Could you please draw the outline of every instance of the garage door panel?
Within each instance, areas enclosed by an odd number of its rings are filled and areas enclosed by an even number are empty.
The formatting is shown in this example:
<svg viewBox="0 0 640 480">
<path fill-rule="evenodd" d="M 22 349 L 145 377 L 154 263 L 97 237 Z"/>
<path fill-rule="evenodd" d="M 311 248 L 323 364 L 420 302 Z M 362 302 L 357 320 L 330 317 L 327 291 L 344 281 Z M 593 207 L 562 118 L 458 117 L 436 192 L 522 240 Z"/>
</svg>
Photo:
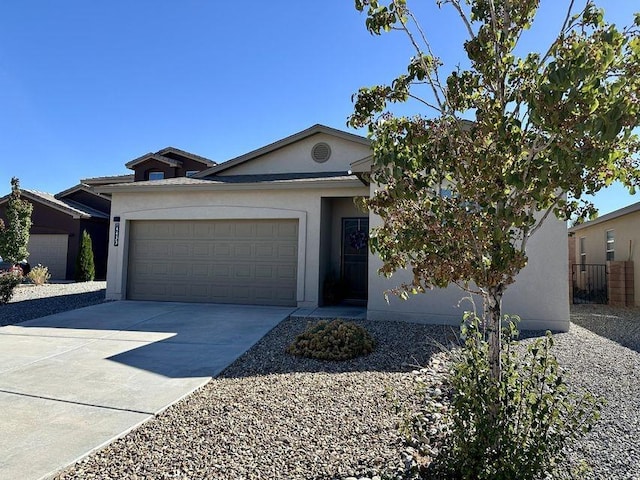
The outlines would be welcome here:
<svg viewBox="0 0 640 480">
<path fill-rule="evenodd" d="M 234 257 L 246 258 L 245 259 L 252 256 L 252 245 L 250 244 L 237 244 L 232 247 Z"/>
<path fill-rule="evenodd" d="M 236 265 L 234 269 L 234 278 L 242 281 L 250 279 L 252 277 L 253 271 L 252 266 L 247 264 L 243 264 L 239 265 Z"/>
<path fill-rule="evenodd" d="M 174 243 L 172 250 L 172 255 L 174 259 L 183 258 L 187 259 L 194 255 L 193 249 L 194 245 L 189 243 L 184 242 Z"/>
<path fill-rule="evenodd" d="M 34 234 L 29 237 L 27 250 L 30 254 L 28 258 L 29 263 L 33 266 L 40 264 L 47 267 L 52 279 L 57 280 L 66 278 L 66 273 L 68 249 L 68 234 Z"/>
<path fill-rule="evenodd" d="M 265 279 L 272 279 L 274 274 L 274 267 L 271 265 L 256 265 L 255 270 L 255 274 L 256 278 Z"/>
<path fill-rule="evenodd" d="M 210 248 L 209 244 L 201 242 L 198 242 L 193 244 L 193 248 L 192 252 L 194 257 L 208 257 L 210 254 Z"/>
<path fill-rule="evenodd" d="M 217 257 L 222 260 L 227 259 L 231 256 L 232 252 L 232 244 L 223 242 L 215 243 L 213 249 L 213 254 Z"/>
<path fill-rule="evenodd" d="M 213 220 L 209 221 L 133 221 L 130 225 L 130 246 L 127 295 L 129 299 L 285 305 L 295 305 L 297 286 L 297 247 L 298 225 L 296 220 Z"/>
</svg>

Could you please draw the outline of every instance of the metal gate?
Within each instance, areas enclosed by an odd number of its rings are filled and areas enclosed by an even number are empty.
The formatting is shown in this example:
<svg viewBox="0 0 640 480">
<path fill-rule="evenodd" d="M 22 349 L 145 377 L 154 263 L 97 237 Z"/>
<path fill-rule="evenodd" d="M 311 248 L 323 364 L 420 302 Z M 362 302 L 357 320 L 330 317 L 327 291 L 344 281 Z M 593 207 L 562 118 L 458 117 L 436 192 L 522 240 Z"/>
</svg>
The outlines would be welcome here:
<svg viewBox="0 0 640 480">
<path fill-rule="evenodd" d="M 573 300 L 573 304 L 608 304 L 608 283 L 606 264 L 574 264 L 572 267 L 572 278 Z"/>
</svg>

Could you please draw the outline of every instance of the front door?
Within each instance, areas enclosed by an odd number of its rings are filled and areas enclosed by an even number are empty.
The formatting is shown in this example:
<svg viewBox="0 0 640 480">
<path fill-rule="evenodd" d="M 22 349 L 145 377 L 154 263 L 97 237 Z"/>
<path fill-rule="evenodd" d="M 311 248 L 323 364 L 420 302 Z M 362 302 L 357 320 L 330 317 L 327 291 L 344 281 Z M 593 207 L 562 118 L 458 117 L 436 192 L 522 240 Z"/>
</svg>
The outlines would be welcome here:
<svg viewBox="0 0 640 480">
<path fill-rule="evenodd" d="M 345 286 L 345 300 L 367 300 L 368 274 L 368 254 L 369 224 L 368 218 L 365 217 L 361 218 L 342 218 L 342 235 L 341 276 Z"/>
</svg>

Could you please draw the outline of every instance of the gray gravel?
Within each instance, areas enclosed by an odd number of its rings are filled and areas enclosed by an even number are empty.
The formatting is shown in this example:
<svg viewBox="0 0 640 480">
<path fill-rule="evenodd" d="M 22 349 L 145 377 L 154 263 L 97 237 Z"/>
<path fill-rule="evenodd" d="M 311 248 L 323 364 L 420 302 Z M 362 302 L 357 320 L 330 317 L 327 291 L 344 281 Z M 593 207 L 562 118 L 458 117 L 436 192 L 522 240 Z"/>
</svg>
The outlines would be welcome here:
<svg viewBox="0 0 640 480">
<path fill-rule="evenodd" d="M 17 323 L 52 314 L 75 309 L 104 302 L 105 300 L 106 282 L 102 281 L 67 283 L 55 283 L 38 286 L 31 284 L 22 284 L 17 287 L 12 298 L 8 304 L 0 306 L 0 326 Z"/>
<path fill-rule="evenodd" d="M 578 454 L 588 459 L 593 469 L 593 475 L 589 478 L 610 479 L 640 480 L 640 382 L 640 309 L 616 309 L 604 306 L 582 305 L 572 308 L 572 323 L 570 333 L 556 335 L 556 354 L 560 363 L 565 367 L 570 382 L 575 386 L 587 389 L 606 400 L 607 404 L 602 411 L 602 418 L 591 433 L 581 443 L 577 449 Z"/>
<path fill-rule="evenodd" d="M 372 477 L 383 469 L 402 469 L 402 450 L 395 428 L 398 419 L 384 393 L 391 389 L 401 396 L 410 395 L 412 382 L 411 370 L 417 365 L 425 365 L 438 349 L 432 339 L 445 344 L 452 338 L 451 328 L 390 322 L 361 322 L 380 343 L 370 356 L 345 362 L 327 362 L 291 357 L 283 350 L 305 326 L 305 322 L 287 320 L 278 326 L 216 379 L 192 395 L 171 407 L 154 419 L 58 475 L 58 479 L 214 478 L 225 479 L 335 479 Z M 557 355 L 572 385 L 587 389 L 607 399 L 599 424 L 575 449 L 576 456 L 586 458 L 594 469 L 591 479 L 640 479 L 640 451 L 637 440 L 640 434 L 640 309 L 616 310 L 604 307 L 580 306 L 573 310 L 571 332 L 555 335 Z M 47 298 L 58 311 L 77 307 L 76 301 L 89 295 L 99 295 L 100 285 L 91 293 L 87 283 L 52 287 Z M 29 306 L 34 294 L 45 297 L 43 287 L 23 287 L 11 304 L 0 308 L 0 316 L 14 305 L 21 305 L 35 315 Z M 18 308 L 13 319 L 30 317 Z M 54 298 L 66 291 L 74 292 L 70 296 Z"/>
</svg>

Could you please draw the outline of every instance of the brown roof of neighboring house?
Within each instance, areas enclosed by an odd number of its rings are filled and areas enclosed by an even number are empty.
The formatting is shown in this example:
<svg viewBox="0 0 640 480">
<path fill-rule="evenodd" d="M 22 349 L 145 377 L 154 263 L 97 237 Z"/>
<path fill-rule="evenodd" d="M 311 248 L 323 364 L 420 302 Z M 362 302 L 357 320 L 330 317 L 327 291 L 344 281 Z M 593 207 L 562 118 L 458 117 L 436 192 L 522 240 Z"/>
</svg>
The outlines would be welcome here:
<svg viewBox="0 0 640 480">
<path fill-rule="evenodd" d="M 103 198 L 108 199 L 110 198 L 95 191 L 94 187 L 90 185 L 83 183 L 79 183 L 81 184 L 76 185 L 54 195 L 56 199 L 60 199 L 79 191 L 84 191 Z"/>
<path fill-rule="evenodd" d="M 640 202 L 635 203 L 604 215 L 593 220 L 576 225 L 568 229 L 569 233 L 573 233 L 582 229 L 592 226 L 635 212 L 640 211 Z"/>
<path fill-rule="evenodd" d="M 202 163 L 208 166 L 212 166 L 217 165 L 217 162 L 202 156 L 198 155 L 179 149 L 175 147 L 167 147 L 155 153 L 160 155 L 164 155 L 168 153 L 173 153 Z"/>
<path fill-rule="evenodd" d="M 127 168 L 132 169 L 139 164 L 149 160 L 157 160 L 170 166 L 177 167 L 182 166 L 182 161 L 167 157 L 166 153 L 172 153 L 201 163 L 208 167 L 216 166 L 216 162 L 201 156 L 197 155 L 172 147 L 167 147 L 154 153 L 150 152 L 130 161 L 125 164 Z"/>
<path fill-rule="evenodd" d="M 21 189 L 21 195 L 28 199 L 33 200 L 60 211 L 69 215 L 75 218 L 109 218 L 109 216 L 103 212 L 94 209 L 74 201 L 57 199 L 54 195 L 48 193 L 35 190 Z M 9 200 L 10 195 L 7 195 L 0 200 L 0 204 L 4 203 Z"/>
</svg>

